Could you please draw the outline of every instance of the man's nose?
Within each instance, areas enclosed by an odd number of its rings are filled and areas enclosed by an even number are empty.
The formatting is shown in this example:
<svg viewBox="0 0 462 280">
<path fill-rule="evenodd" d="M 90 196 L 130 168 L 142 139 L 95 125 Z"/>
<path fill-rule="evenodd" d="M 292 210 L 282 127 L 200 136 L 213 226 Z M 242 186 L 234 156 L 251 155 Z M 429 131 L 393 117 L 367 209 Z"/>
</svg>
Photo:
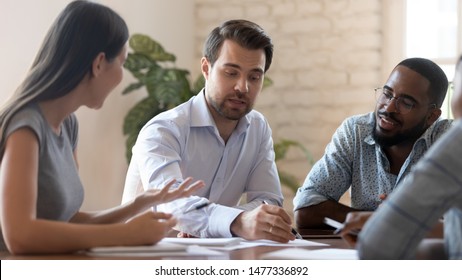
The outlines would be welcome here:
<svg viewBox="0 0 462 280">
<path fill-rule="evenodd" d="M 386 111 L 390 112 L 394 112 L 399 113 L 398 102 L 398 100 L 394 97 L 390 98 L 392 99 L 386 100 L 388 101 L 384 104 Z"/>
<path fill-rule="evenodd" d="M 236 81 L 235 90 L 242 93 L 247 93 L 248 91 L 248 82 L 246 78 L 240 78 L 237 82 Z"/>
</svg>

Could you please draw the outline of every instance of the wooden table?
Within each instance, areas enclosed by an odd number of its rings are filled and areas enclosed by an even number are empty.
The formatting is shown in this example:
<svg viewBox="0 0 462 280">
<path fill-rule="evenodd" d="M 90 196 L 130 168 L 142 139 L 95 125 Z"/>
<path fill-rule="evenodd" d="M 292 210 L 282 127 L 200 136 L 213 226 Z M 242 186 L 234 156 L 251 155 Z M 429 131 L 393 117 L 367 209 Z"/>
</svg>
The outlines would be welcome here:
<svg viewBox="0 0 462 280">
<path fill-rule="evenodd" d="M 283 249 L 288 247 L 274 246 L 258 246 L 256 247 L 248 248 L 225 252 L 225 256 L 184 256 L 178 257 L 179 256 L 134 257 L 98 257 L 90 256 L 84 253 L 66 254 L 51 254 L 29 255 L 12 255 L 6 252 L 0 252 L 0 259 L 3 260 L 80 260 L 103 259 L 175 259 L 208 260 L 219 259 L 242 260 L 259 260 L 263 254 L 274 251 Z M 308 240 L 331 245 L 327 248 L 340 248 L 345 249 L 350 247 L 340 238 L 317 238 Z M 312 246 L 305 246 L 299 248 L 308 249 L 321 249 L 326 247 Z"/>
</svg>

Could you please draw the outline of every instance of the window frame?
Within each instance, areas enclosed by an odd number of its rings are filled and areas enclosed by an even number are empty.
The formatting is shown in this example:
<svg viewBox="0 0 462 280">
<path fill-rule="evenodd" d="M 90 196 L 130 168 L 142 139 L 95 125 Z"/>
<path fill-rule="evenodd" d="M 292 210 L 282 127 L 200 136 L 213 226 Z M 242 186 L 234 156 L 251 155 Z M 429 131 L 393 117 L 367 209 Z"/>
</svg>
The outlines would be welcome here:
<svg viewBox="0 0 462 280">
<path fill-rule="evenodd" d="M 382 24 L 383 28 L 382 55 L 382 62 L 381 77 L 383 81 L 387 80 L 391 70 L 401 61 L 406 58 L 406 32 L 407 4 L 407 0 L 388 0 L 386 1 L 382 1 Z M 457 11 L 458 19 L 456 56 L 452 58 L 428 58 L 439 64 L 453 64 L 454 66 L 462 52 L 462 0 L 458 0 L 458 9 Z M 450 100 L 452 92 L 449 88 L 448 94 L 442 108 L 444 115 L 443 117 L 452 118 L 452 114 L 450 108 Z M 449 81 L 452 81 L 453 77 L 448 77 Z"/>
</svg>

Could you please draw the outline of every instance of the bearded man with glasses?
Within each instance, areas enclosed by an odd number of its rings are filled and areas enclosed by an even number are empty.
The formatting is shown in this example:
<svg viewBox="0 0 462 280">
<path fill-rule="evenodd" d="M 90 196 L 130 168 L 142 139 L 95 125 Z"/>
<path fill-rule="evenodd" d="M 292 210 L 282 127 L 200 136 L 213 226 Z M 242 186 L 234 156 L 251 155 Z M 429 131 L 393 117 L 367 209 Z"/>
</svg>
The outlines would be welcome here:
<svg viewBox="0 0 462 280">
<path fill-rule="evenodd" d="M 329 226 L 323 224 L 324 217 L 329 217 L 343 222 L 348 212 L 355 211 L 374 211 L 387 196 L 392 192 L 411 170 L 412 167 L 441 135 L 450 128 L 452 120 L 440 119 L 441 112 L 440 108 L 444 100 L 448 87 L 448 79 L 440 67 L 432 61 L 422 58 L 410 58 L 402 61 L 394 68 L 384 86 L 375 90 L 377 101 L 375 111 L 364 115 L 354 116 L 346 119 L 334 134 L 332 140 L 326 148 L 324 156 L 314 165 L 294 198 L 295 223 L 302 233 L 309 229 L 329 229 Z M 350 188 L 351 208 L 338 202 L 341 197 Z"/>
</svg>

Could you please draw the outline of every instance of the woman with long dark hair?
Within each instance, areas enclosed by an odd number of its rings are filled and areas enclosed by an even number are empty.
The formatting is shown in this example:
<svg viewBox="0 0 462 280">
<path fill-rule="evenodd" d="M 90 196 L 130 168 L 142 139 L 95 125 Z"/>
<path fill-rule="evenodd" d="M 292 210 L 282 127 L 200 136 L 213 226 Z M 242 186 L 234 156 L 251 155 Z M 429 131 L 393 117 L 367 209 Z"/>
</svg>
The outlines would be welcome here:
<svg viewBox="0 0 462 280">
<path fill-rule="evenodd" d="M 112 90 L 122 81 L 123 65 L 127 56 L 127 42 L 129 35 L 127 25 L 121 17 L 109 8 L 99 4 L 85 1 L 73 1 L 63 10 L 51 27 L 25 79 L 14 94 L 0 109 L 0 215 L 1 223 L 0 250 L 9 250 L 12 254 L 70 252 L 97 246 L 154 244 L 164 237 L 177 222 L 170 214 L 152 212 L 152 206 L 191 194 L 204 184 L 200 181 L 193 183 L 190 177 L 173 190 L 169 190 L 176 182 L 169 181 L 162 190 L 144 192 L 128 203 L 105 211 L 91 213 L 79 211 L 83 201 L 83 187 L 79 177 L 76 154 L 78 135 L 78 123 L 74 113 L 81 106 L 98 109 Z"/>
</svg>

